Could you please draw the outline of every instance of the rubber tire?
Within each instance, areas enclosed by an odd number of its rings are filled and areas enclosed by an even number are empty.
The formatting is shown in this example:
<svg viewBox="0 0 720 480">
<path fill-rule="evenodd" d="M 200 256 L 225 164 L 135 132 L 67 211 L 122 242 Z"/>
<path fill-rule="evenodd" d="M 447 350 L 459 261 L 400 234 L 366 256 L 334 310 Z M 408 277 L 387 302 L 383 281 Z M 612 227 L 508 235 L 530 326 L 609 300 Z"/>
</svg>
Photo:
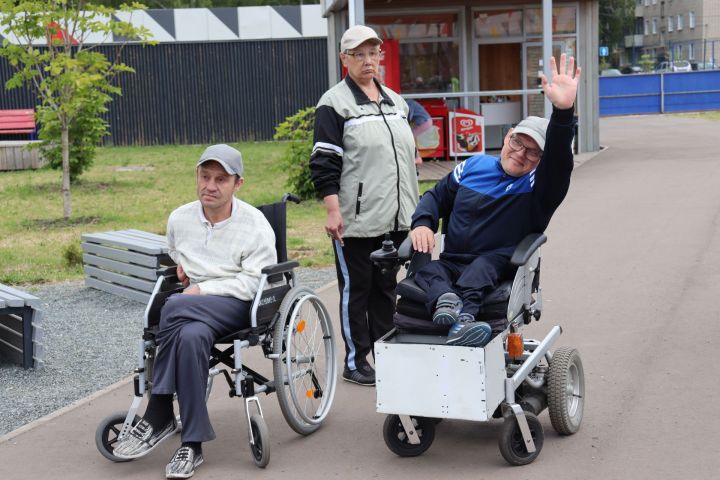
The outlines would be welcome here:
<svg viewBox="0 0 720 480">
<path fill-rule="evenodd" d="M 126 459 L 117 457 L 113 454 L 114 448 L 113 446 L 117 440 L 118 435 L 127 415 L 128 411 L 120 411 L 112 414 L 103 419 L 98 426 L 95 433 L 95 441 L 98 451 L 107 459 L 118 463 L 131 461 L 133 459 Z M 140 417 L 136 415 L 133 421 L 133 426 L 140 421 Z"/>
<path fill-rule="evenodd" d="M 553 353 L 547 377 L 547 387 L 548 409 L 552 425 L 555 431 L 561 435 L 570 435 L 576 433 L 580 428 L 583 419 L 585 389 L 583 365 L 577 350 L 566 347 L 560 347 Z M 573 391 L 572 396 L 574 400 L 568 398 L 571 389 Z"/>
<path fill-rule="evenodd" d="M 285 349 L 285 329 L 289 317 L 292 313 L 296 303 L 307 295 L 316 295 L 313 290 L 304 286 L 298 286 L 291 289 L 284 298 L 278 311 L 280 316 L 274 327 L 273 342 L 273 353 L 278 356 L 273 360 L 273 374 L 275 382 L 285 377 L 286 366 L 282 355 Z M 320 427 L 320 423 L 309 423 L 296 414 L 296 407 L 290 393 L 281 385 L 276 385 L 276 392 L 282 413 L 288 425 L 297 433 L 303 435 L 308 435 L 314 432 Z M 329 387 L 325 393 L 330 399 L 325 411 L 329 411 L 334 397 L 336 379 L 336 367 L 333 366 Z M 335 362 L 334 339 L 329 357 Z M 332 325 L 328 315 L 328 322 L 329 336 L 333 337 Z"/>
<path fill-rule="evenodd" d="M 525 412 L 525 416 L 535 444 L 536 451 L 532 453 L 527 452 L 517 419 L 514 414 L 506 417 L 503 423 L 499 440 L 499 448 L 503 457 L 510 465 L 519 466 L 530 464 L 540 455 L 544 441 L 544 432 L 541 424 L 536 415 L 531 412 Z"/>
<path fill-rule="evenodd" d="M 434 440 L 436 423 L 435 419 L 423 417 L 411 417 L 415 426 L 421 443 L 416 445 L 409 443 L 406 438 L 400 438 L 406 435 L 398 415 L 393 414 L 386 417 L 383 427 L 383 435 L 386 445 L 392 452 L 401 457 L 411 457 L 418 456 L 425 452 L 432 444 Z"/>
<path fill-rule="evenodd" d="M 250 425 L 251 431 L 255 444 L 250 444 L 250 448 L 254 464 L 260 468 L 265 468 L 268 464 L 270 460 L 270 449 L 269 430 L 265 421 L 264 418 L 257 414 L 255 414 L 250 417 Z"/>
</svg>

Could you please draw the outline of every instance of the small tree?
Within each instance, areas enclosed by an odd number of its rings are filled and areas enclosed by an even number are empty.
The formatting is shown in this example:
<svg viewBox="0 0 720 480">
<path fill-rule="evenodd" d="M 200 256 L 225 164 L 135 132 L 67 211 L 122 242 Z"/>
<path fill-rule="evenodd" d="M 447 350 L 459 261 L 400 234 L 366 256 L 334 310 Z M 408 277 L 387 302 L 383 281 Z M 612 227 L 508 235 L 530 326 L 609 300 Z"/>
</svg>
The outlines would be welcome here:
<svg viewBox="0 0 720 480">
<path fill-rule="evenodd" d="M 118 73 L 135 71 L 120 61 L 120 53 L 127 40 L 119 43 L 116 56 L 112 61 L 87 42 L 91 35 L 112 39 L 111 35 L 122 38 L 147 42 L 151 35 L 146 28 L 133 26 L 130 22 L 115 20 L 115 9 L 91 4 L 81 0 L 0 0 L 0 27 L 13 39 L 4 38 L 0 55 L 8 60 L 16 72 L 6 83 L 7 89 L 29 86 L 40 102 L 37 112 L 37 118 L 41 125 L 40 135 L 51 164 L 62 166 L 63 217 L 68 220 L 71 215 L 70 181 L 90 165 L 96 143 L 107 133 L 107 124 L 101 117 L 113 95 L 121 94 L 121 89 L 113 83 Z M 127 13 L 146 7 L 137 3 L 121 6 L 119 10 Z M 71 145 L 77 155 L 75 165 L 71 169 Z M 37 46 L 43 40 L 47 41 L 47 46 Z"/>
<path fill-rule="evenodd" d="M 315 115 L 315 107 L 308 107 L 287 118 L 276 127 L 275 140 L 289 140 L 289 145 L 286 155 L 282 161 L 288 175 L 287 185 L 295 193 L 305 199 L 316 198 L 317 194 L 311 178 L 309 161 L 312 153 Z"/>
<path fill-rule="evenodd" d="M 645 72 L 652 72 L 654 69 L 655 63 L 651 56 L 648 54 L 643 54 L 640 58 L 640 65 L 644 73 Z"/>
</svg>

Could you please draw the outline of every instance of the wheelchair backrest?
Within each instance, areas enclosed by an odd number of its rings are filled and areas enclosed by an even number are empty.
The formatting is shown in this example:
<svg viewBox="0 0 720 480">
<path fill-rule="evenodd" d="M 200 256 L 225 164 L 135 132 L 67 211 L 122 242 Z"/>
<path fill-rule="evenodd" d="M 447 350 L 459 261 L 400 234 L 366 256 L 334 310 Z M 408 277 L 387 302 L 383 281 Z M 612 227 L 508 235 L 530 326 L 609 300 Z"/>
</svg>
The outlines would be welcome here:
<svg viewBox="0 0 720 480">
<path fill-rule="evenodd" d="M 287 261 L 286 234 L 286 202 L 283 201 L 270 204 L 262 205 L 255 207 L 262 212 L 268 221 L 274 232 L 275 236 L 275 247 L 277 255 L 277 263 L 279 263 Z"/>
</svg>

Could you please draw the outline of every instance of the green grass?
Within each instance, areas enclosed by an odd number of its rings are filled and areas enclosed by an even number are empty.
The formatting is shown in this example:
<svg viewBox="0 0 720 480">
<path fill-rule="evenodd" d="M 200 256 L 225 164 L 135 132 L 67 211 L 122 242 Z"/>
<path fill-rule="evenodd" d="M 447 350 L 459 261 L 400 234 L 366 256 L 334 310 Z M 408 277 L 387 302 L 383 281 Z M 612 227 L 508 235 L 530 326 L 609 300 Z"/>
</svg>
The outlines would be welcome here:
<svg viewBox="0 0 720 480">
<path fill-rule="evenodd" d="M 677 114 L 684 117 L 694 118 L 698 118 L 708 120 L 714 120 L 716 121 L 720 120 L 720 111 L 706 111 L 708 112 L 703 112 L 689 113 Z"/>
<path fill-rule="evenodd" d="M 82 278 L 82 265 L 69 265 L 65 259 L 67 252 L 79 244 L 82 233 L 133 228 L 161 234 L 165 233 L 167 216 L 176 206 L 195 200 L 195 164 L 205 146 L 158 146 L 154 147 L 109 147 L 99 149 L 95 164 L 72 188 L 72 218 L 68 223 L 62 219 L 61 175 L 59 171 L 44 169 L 34 171 L 0 172 L 0 283 L 18 284 L 51 282 Z M 245 183 L 237 196 L 255 205 L 277 201 L 285 190 L 286 173 L 279 162 L 286 145 L 278 143 L 242 143 L 235 145 L 242 151 L 245 165 Z M 331 265 L 333 261 L 331 246 L 322 232 L 325 218 L 322 202 L 308 201 L 298 205 L 290 205 L 288 212 L 288 256 L 304 265 Z"/>
</svg>

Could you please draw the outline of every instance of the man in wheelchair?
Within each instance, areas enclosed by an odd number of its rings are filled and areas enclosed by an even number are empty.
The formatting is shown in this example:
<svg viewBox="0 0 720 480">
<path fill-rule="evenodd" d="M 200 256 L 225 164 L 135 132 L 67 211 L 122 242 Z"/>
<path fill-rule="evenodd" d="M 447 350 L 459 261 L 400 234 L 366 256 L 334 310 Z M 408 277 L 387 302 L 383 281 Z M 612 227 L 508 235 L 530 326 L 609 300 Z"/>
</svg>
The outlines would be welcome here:
<svg viewBox="0 0 720 480">
<path fill-rule="evenodd" d="M 161 311 L 160 324 L 155 338 L 158 348 L 153 369 L 152 392 L 144 416 L 115 446 L 114 455 L 122 459 L 134 459 L 145 455 L 178 429 L 173 408 L 173 395 L 177 394 L 182 426 L 182 444 L 166 467 L 166 478 L 189 478 L 203 461 L 201 443 L 215 439 L 205 399 L 211 349 L 215 340 L 250 325 L 250 307 L 259 285 L 262 267 L 276 263 L 275 237 L 272 229 L 262 212 L 234 197 L 244 183 L 241 153 L 228 145 L 212 145 L 205 150 L 197 164 L 196 179 L 198 200 L 182 206 L 171 212 L 167 227 L 169 254 L 177 264 L 177 277 L 186 289 L 169 297 Z"/>
<path fill-rule="evenodd" d="M 507 133 L 499 158 L 485 155 L 471 157 L 460 164 L 422 197 L 413 217 L 410 235 L 415 252 L 432 252 L 435 243 L 434 232 L 438 230 L 439 218 L 447 219 L 444 247 L 439 260 L 428 263 L 415 273 L 415 282 L 426 294 L 426 307 L 436 325 L 449 327 L 447 343 L 452 345 L 483 346 L 491 339 L 492 329 L 488 323 L 476 320 L 486 294 L 515 271 L 509 260 L 515 248 L 527 234 L 544 232 L 553 214 L 567 193 L 573 166 L 572 142 L 574 130 L 573 106 L 581 71 L 575 68 L 574 59 L 560 56 L 559 70 L 551 57 L 551 70 L 554 74 L 550 81 L 541 75 L 544 93 L 554 106 L 551 118 L 528 117 Z"/>
</svg>

